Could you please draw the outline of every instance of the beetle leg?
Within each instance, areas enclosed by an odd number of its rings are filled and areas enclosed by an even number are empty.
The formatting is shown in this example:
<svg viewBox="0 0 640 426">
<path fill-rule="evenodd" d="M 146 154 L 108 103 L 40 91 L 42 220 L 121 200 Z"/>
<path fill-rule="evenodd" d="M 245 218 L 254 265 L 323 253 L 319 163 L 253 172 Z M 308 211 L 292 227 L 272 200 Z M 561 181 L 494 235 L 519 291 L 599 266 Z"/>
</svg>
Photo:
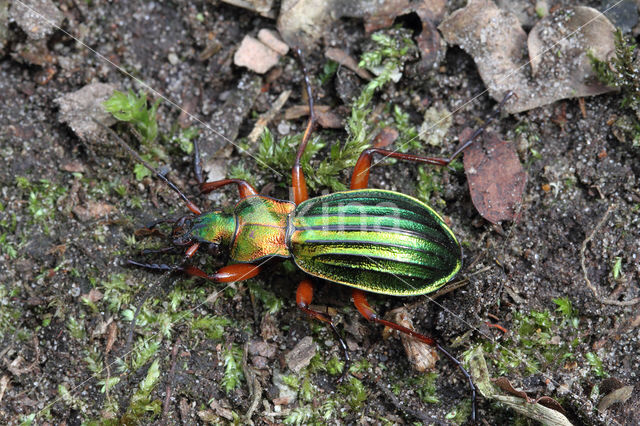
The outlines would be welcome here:
<svg viewBox="0 0 640 426">
<path fill-rule="evenodd" d="M 388 157 L 428 164 L 443 166 L 447 166 L 467 148 L 474 142 L 476 138 L 484 132 L 486 126 L 492 122 L 499 113 L 508 99 L 515 95 L 510 90 L 486 121 L 485 125 L 475 130 L 473 134 L 448 158 L 419 156 L 420 155 L 405 154 L 393 151 L 375 148 L 369 148 L 362 152 L 356 164 L 352 177 L 350 189 L 363 189 L 368 187 L 369 173 L 371 166 L 373 154 L 379 154 Z"/>
<path fill-rule="evenodd" d="M 342 373 L 338 381 L 339 384 L 346 376 L 350 367 L 350 358 L 348 352 L 347 346 L 332 320 L 329 316 L 323 313 L 313 310 L 309 307 L 312 301 L 314 288 L 312 281 L 309 279 L 303 279 L 297 287 L 296 296 L 296 301 L 298 308 L 312 318 L 323 322 L 329 325 L 332 329 L 337 339 L 342 347 L 345 360 L 345 364 Z"/>
<path fill-rule="evenodd" d="M 189 275 L 196 276 L 217 282 L 236 282 L 246 280 L 254 277 L 260 273 L 261 269 L 259 266 L 251 264 L 236 264 L 224 266 L 214 273 L 210 275 L 198 268 L 190 265 L 184 266 L 177 265 L 157 264 L 142 263 L 128 259 L 128 263 L 139 267 L 168 272 L 183 272 Z"/>
<path fill-rule="evenodd" d="M 216 272 L 214 274 L 210 275 L 198 268 L 190 265 L 181 268 L 184 272 L 190 275 L 196 276 L 217 282 L 234 282 L 243 281 L 256 276 L 260 273 L 261 269 L 260 266 L 246 263 L 239 264 L 234 264 L 225 266 L 221 268 Z"/>
<path fill-rule="evenodd" d="M 366 297 L 363 291 L 358 289 L 353 289 L 352 294 L 355 306 L 358 310 L 367 320 L 372 321 L 404 333 L 435 348 L 439 351 L 458 367 L 468 381 L 472 395 L 472 421 L 475 422 L 476 414 L 476 389 L 471 376 L 466 370 L 460 361 L 452 355 L 434 339 L 407 328 L 395 323 L 379 318 L 375 311 L 371 308 L 367 301 Z"/>
<path fill-rule="evenodd" d="M 216 189 L 229 184 L 237 184 L 242 199 L 252 195 L 257 195 L 258 193 L 248 182 L 238 179 L 227 179 L 208 182 L 204 182 L 201 163 L 199 146 L 196 138 L 193 143 L 194 145 L 194 170 L 199 187 L 202 194 L 208 193 Z"/>
<path fill-rule="evenodd" d="M 200 183 L 200 190 L 202 194 L 206 194 L 218 188 L 231 184 L 237 184 L 241 199 L 250 196 L 257 195 L 258 193 L 249 183 L 243 180 L 237 179 L 225 179 L 223 180 L 214 181 L 208 182 L 204 182 Z"/>
</svg>

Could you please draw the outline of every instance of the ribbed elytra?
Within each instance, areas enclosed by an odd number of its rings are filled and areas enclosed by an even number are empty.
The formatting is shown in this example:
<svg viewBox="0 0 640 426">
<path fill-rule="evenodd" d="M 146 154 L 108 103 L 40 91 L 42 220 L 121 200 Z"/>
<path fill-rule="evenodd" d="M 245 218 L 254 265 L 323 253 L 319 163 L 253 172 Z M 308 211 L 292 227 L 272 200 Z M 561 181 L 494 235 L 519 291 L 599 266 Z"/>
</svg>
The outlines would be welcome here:
<svg viewBox="0 0 640 426">
<path fill-rule="evenodd" d="M 438 214 L 427 205 L 412 197 L 395 192 L 373 189 L 340 192 L 309 199 L 299 204 L 292 215 L 288 237 L 289 249 L 296 264 L 309 274 L 370 292 L 404 296 L 425 294 L 436 290 L 452 279 L 461 267 L 461 248 L 453 233 Z"/>
</svg>

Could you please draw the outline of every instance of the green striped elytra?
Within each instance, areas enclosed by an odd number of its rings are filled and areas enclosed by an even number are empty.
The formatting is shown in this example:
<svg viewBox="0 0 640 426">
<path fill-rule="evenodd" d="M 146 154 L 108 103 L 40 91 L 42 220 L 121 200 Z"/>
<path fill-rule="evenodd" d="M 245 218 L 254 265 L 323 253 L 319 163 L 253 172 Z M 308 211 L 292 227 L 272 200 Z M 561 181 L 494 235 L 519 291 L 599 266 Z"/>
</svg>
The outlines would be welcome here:
<svg viewBox="0 0 640 426">
<path fill-rule="evenodd" d="M 202 214 L 192 220 L 191 228 L 183 237 L 189 236 L 193 243 L 223 245 L 229 249 L 230 260 L 235 263 L 253 263 L 273 257 L 291 258 L 300 269 L 313 276 L 370 292 L 400 296 L 418 295 L 433 292 L 452 279 L 461 267 L 460 247 L 453 233 L 435 211 L 415 198 L 395 192 L 375 189 L 365 189 L 340 192 L 308 199 L 299 204 L 258 195 L 249 196 L 239 201 L 231 213 L 214 212 Z"/>
<path fill-rule="evenodd" d="M 163 175 L 148 164 L 119 137 L 118 142 L 178 194 L 192 213 L 176 220 L 173 227 L 172 242 L 176 246 L 185 248 L 184 262 L 178 265 L 139 262 L 130 260 L 131 264 L 154 270 L 177 271 L 216 282 L 238 282 L 254 277 L 263 270 L 263 264 L 272 258 L 289 258 L 309 276 L 299 283 L 296 292 L 297 307 L 310 317 L 324 322 L 331 327 L 342 347 L 346 361 L 341 380 L 349 373 L 349 358 L 346 345 L 331 318 L 327 314 L 311 309 L 315 277 L 352 287 L 352 298 L 357 309 L 366 319 L 399 331 L 435 348 L 456 365 L 465 377 L 471 393 L 473 422 L 476 414 L 476 389 L 471 377 L 459 361 L 433 338 L 382 318 L 367 303 L 365 292 L 397 296 L 412 296 L 430 293 L 440 288 L 453 278 L 462 266 L 461 248 L 453 232 L 433 209 L 415 198 L 397 192 L 368 188 L 369 173 L 374 155 L 447 167 L 484 129 L 479 129 L 449 158 L 427 157 L 374 148 L 364 150 L 355 165 L 349 190 L 313 198 L 308 195 L 301 159 L 315 124 L 312 92 L 307 73 L 303 66 L 310 111 L 309 120 L 292 169 L 293 202 L 279 200 L 261 195 L 247 181 L 236 179 L 203 182 L 198 147 L 195 143 L 195 173 L 202 194 L 207 193 L 227 185 L 237 185 L 240 197 L 232 212 L 203 212 Z M 229 264 L 210 274 L 190 264 L 189 259 L 201 248 L 221 248 L 229 252 Z M 508 92 L 497 110 L 512 94 Z"/>
</svg>

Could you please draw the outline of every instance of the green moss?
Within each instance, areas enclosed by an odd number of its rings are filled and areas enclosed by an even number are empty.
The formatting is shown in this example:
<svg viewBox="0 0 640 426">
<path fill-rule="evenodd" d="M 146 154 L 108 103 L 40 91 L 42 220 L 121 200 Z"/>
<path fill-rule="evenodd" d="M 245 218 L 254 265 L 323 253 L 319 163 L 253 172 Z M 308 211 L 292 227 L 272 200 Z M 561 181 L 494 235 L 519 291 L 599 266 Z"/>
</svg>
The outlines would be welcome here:
<svg viewBox="0 0 640 426">
<path fill-rule="evenodd" d="M 346 382 L 338 386 L 338 390 L 343 396 L 353 411 L 356 412 L 360 410 L 368 398 L 368 393 L 363 383 L 355 377 L 350 377 Z"/>
<path fill-rule="evenodd" d="M 326 370 L 330 375 L 337 376 L 341 374 L 344 368 L 344 362 L 335 356 L 334 355 L 326 364 Z"/>
<path fill-rule="evenodd" d="M 225 331 L 225 327 L 231 325 L 231 320 L 225 317 L 207 315 L 193 319 L 191 323 L 191 329 L 194 331 L 199 330 L 203 331 L 208 339 L 219 340 L 224 336 Z"/>
<path fill-rule="evenodd" d="M 18 188 L 22 194 L 23 199 L 26 199 L 26 210 L 30 218 L 29 225 L 39 225 L 46 235 L 50 233 L 49 223 L 54 223 L 53 218 L 57 212 L 57 208 L 62 199 L 67 193 L 67 188 L 53 183 L 46 179 L 42 179 L 35 181 L 30 181 L 27 177 L 17 176 L 15 179 Z"/>
<path fill-rule="evenodd" d="M 572 351 L 576 341 L 571 339 L 572 334 L 577 338 L 578 314 L 566 297 L 553 300 L 557 304 L 556 314 L 549 311 L 532 311 L 527 314 L 519 312 L 513 312 L 513 319 L 512 332 L 506 335 L 500 343 L 486 342 L 482 345 L 484 352 L 495 354 L 491 361 L 497 375 L 513 374 L 517 371 L 524 375 L 535 374 L 555 365 L 562 365 L 564 360 L 576 358 Z M 552 341 L 552 337 L 561 335 L 566 336 L 558 341 Z"/>
<path fill-rule="evenodd" d="M 127 420 L 125 424 L 134 419 L 138 420 L 149 413 L 155 416 L 160 413 L 162 404 L 160 400 L 151 398 L 151 394 L 159 382 L 160 374 L 159 362 L 156 358 L 150 366 L 145 377 L 140 383 L 137 390 L 132 396 L 128 407 L 124 417 Z"/>
<path fill-rule="evenodd" d="M 242 353 L 242 349 L 236 345 L 233 344 L 223 350 L 223 361 L 225 369 L 224 376 L 222 380 L 222 384 L 224 389 L 227 393 L 230 392 L 239 386 L 244 377 L 241 366 Z"/>
<path fill-rule="evenodd" d="M 593 68 L 599 80 L 609 86 L 619 88 L 622 95 L 621 107 L 629 109 L 635 113 L 635 117 L 624 116 L 617 120 L 625 120 L 630 122 L 623 124 L 615 124 L 621 132 L 627 133 L 634 146 L 640 146 L 640 75 L 638 71 L 639 60 L 636 56 L 636 45 L 632 37 L 625 37 L 619 28 L 614 34 L 615 41 L 615 56 L 607 61 L 601 61 L 591 52 L 587 52 Z"/>
<path fill-rule="evenodd" d="M 160 100 L 158 100 L 151 106 L 147 108 L 147 98 L 145 93 L 141 91 L 137 95 L 131 90 L 125 94 L 116 90 L 111 97 L 102 104 L 106 110 L 119 120 L 131 123 L 141 136 L 143 142 L 148 144 L 154 141 L 158 135 L 158 129 L 156 115 Z"/>
<path fill-rule="evenodd" d="M 281 310 L 283 305 L 283 301 L 275 296 L 272 292 L 264 288 L 261 284 L 254 280 L 250 280 L 248 284 L 249 289 L 254 297 L 260 300 L 264 305 L 264 306 L 270 314 L 274 314 Z"/>
</svg>

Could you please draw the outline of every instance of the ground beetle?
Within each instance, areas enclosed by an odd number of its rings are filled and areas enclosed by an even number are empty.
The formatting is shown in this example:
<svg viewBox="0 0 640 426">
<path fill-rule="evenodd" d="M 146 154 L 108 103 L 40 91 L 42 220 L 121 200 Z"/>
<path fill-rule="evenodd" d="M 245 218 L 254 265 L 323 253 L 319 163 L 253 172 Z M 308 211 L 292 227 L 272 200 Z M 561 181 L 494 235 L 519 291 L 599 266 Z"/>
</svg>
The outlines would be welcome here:
<svg viewBox="0 0 640 426">
<path fill-rule="evenodd" d="M 430 293 L 440 288 L 454 277 L 462 265 L 461 247 L 452 231 L 432 208 L 415 198 L 389 190 L 367 189 L 373 154 L 433 165 L 446 166 L 471 144 L 484 129 L 480 128 L 449 158 L 426 157 L 373 148 L 363 151 L 355 166 L 349 190 L 310 199 L 300 161 L 316 122 L 308 73 L 302 64 L 309 105 L 309 118 L 292 170 L 293 202 L 280 200 L 259 194 L 247 181 L 237 179 L 203 182 L 198 147 L 195 143 L 195 172 L 201 193 L 205 194 L 227 185 L 237 185 L 241 197 L 231 213 L 219 211 L 204 213 L 161 173 L 147 163 L 121 139 L 117 139 L 133 156 L 174 190 L 185 202 L 192 213 L 173 222 L 172 245 L 185 248 L 185 262 L 179 265 L 142 263 L 130 260 L 131 264 L 154 270 L 179 271 L 216 282 L 236 282 L 246 280 L 259 274 L 265 261 L 274 258 L 288 258 L 309 275 L 351 287 L 354 305 L 366 319 L 405 333 L 437 349 L 459 368 L 468 382 L 472 397 L 472 421 L 476 416 L 476 389 L 471 377 L 459 361 L 434 339 L 380 317 L 368 304 L 365 292 L 399 296 L 412 296 Z M 310 309 L 314 288 L 312 277 L 301 280 L 296 293 L 297 306 L 307 315 L 330 325 L 343 349 L 346 361 L 343 376 L 348 372 L 349 360 L 346 346 L 329 315 Z M 187 262 L 199 248 L 228 250 L 230 263 L 211 275 Z M 487 122 L 491 121 L 512 93 L 508 93 Z"/>
</svg>

